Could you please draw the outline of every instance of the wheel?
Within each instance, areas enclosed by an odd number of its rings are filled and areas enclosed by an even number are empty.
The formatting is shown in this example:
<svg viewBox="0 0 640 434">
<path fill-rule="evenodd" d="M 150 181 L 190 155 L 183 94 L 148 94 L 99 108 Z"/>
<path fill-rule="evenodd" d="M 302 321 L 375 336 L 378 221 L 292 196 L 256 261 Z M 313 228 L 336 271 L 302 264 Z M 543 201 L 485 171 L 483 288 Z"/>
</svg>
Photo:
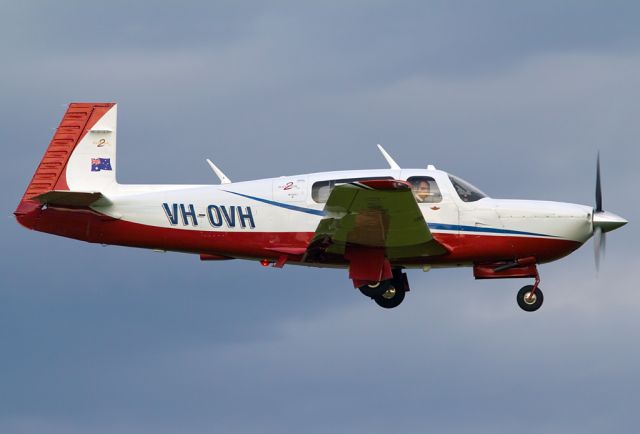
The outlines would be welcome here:
<svg viewBox="0 0 640 434">
<path fill-rule="evenodd" d="M 531 312 L 538 310 L 542 306 L 544 297 L 542 292 L 539 286 L 531 298 L 531 292 L 533 289 L 533 285 L 527 285 L 520 289 L 517 295 L 517 302 L 520 308 L 526 311 Z"/>
<path fill-rule="evenodd" d="M 364 295 L 368 297 L 373 298 L 379 297 L 387 291 L 391 285 L 391 280 L 384 281 L 377 282 L 361 286 L 359 289 Z"/>
<path fill-rule="evenodd" d="M 379 296 L 374 298 L 374 301 L 380 306 L 387 309 L 394 308 L 401 304 L 405 297 L 406 290 L 398 288 L 392 284 L 388 288 L 384 293 Z"/>
</svg>

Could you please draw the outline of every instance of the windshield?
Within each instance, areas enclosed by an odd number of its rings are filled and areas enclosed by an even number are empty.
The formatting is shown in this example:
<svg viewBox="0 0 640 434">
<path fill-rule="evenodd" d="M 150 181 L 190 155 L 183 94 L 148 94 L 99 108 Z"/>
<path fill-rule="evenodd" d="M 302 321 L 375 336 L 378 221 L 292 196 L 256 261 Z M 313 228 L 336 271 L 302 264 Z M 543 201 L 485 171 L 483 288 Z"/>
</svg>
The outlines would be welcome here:
<svg viewBox="0 0 640 434">
<path fill-rule="evenodd" d="M 452 175 L 448 175 L 458 195 L 462 201 L 467 202 L 473 202 L 482 199 L 488 196 L 480 190 L 469 183 L 459 178 Z"/>
</svg>

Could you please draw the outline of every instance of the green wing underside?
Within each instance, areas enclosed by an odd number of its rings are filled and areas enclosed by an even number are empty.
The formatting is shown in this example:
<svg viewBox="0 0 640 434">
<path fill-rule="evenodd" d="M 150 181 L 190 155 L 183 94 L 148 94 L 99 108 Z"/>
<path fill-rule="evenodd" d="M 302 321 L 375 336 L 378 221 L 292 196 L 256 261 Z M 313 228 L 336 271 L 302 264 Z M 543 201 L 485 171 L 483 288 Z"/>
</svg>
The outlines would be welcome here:
<svg viewBox="0 0 640 434">
<path fill-rule="evenodd" d="M 413 257 L 439 255 L 446 253 L 446 249 L 434 239 L 409 188 L 397 189 L 376 189 L 355 183 L 341 185 L 334 188 L 329 197 L 325 206 L 325 217 L 320 221 L 310 246 L 328 253 L 342 255 L 348 245 L 385 249 L 385 256 L 390 260 Z"/>
</svg>

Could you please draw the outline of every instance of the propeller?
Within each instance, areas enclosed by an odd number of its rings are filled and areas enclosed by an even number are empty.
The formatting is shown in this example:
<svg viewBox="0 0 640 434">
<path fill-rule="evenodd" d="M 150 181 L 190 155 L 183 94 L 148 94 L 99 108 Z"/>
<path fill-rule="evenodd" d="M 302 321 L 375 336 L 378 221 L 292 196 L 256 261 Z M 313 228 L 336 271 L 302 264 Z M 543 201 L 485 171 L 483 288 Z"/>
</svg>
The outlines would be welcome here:
<svg viewBox="0 0 640 434">
<path fill-rule="evenodd" d="M 601 256 L 603 259 L 605 255 L 606 245 L 606 235 L 599 226 L 594 229 L 594 258 L 595 262 L 596 270 L 599 271 Z"/>
<path fill-rule="evenodd" d="M 596 205 L 593 210 L 592 221 L 594 244 L 594 257 L 596 269 L 599 270 L 601 259 L 604 258 L 606 245 L 606 232 L 614 230 L 626 224 L 627 220 L 615 214 L 608 212 L 603 209 L 603 204 L 601 183 L 600 164 L 599 151 L 597 156 L 596 179 L 596 186 L 595 193 Z"/>
<path fill-rule="evenodd" d="M 596 192 L 595 190 L 596 198 L 596 205 L 595 212 L 603 212 L 602 203 L 601 181 L 600 170 L 600 162 L 599 153 L 598 151 L 597 157 L 597 161 L 596 182 Z"/>
<path fill-rule="evenodd" d="M 594 257 L 596 269 L 598 272 L 599 270 L 601 258 L 604 258 L 606 247 L 606 235 L 601 226 L 594 224 L 594 230 L 593 234 L 594 240 Z M 601 182 L 599 151 L 597 157 L 596 180 L 596 187 L 595 192 L 596 206 L 594 210 L 594 223 L 597 219 L 595 214 L 603 214 Z"/>
</svg>

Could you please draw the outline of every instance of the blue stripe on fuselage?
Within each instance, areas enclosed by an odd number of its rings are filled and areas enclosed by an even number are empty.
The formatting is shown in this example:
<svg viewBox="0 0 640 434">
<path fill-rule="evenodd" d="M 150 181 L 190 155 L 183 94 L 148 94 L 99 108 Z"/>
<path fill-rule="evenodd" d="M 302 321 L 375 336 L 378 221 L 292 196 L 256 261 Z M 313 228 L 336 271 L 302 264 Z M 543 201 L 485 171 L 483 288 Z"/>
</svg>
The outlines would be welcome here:
<svg viewBox="0 0 640 434">
<path fill-rule="evenodd" d="M 265 199 L 244 194 L 231 191 L 223 190 L 223 191 L 261 202 L 291 210 L 320 216 L 324 216 L 325 214 L 323 210 L 318 210 L 310 208 L 301 207 Z"/>
<path fill-rule="evenodd" d="M 443 230 L 465 232 L 472 232 L 504 234 L 519 235 L 556 238 L 556 236 L 543 234 L 497 228 L 456 225 L 436 223 L 428 223 L 429 229 L 438 230 Z"/>
<path fill-rule="evenodd" d="M 543 234 L 495 228 L 445 224 L 439 223 L 428 223 L 429 230 L 443 230 L 465 232 L 488 233 L 503 234 L 518 235 L 556 238 L 555 236 Z M 287 204 L 262 198 L 240 193 L 226 190 L 223 191 L 257 201 L 287 209 L 319 216 L 325 216 L 324 210 L 319 210 Z"/>
</svg>

